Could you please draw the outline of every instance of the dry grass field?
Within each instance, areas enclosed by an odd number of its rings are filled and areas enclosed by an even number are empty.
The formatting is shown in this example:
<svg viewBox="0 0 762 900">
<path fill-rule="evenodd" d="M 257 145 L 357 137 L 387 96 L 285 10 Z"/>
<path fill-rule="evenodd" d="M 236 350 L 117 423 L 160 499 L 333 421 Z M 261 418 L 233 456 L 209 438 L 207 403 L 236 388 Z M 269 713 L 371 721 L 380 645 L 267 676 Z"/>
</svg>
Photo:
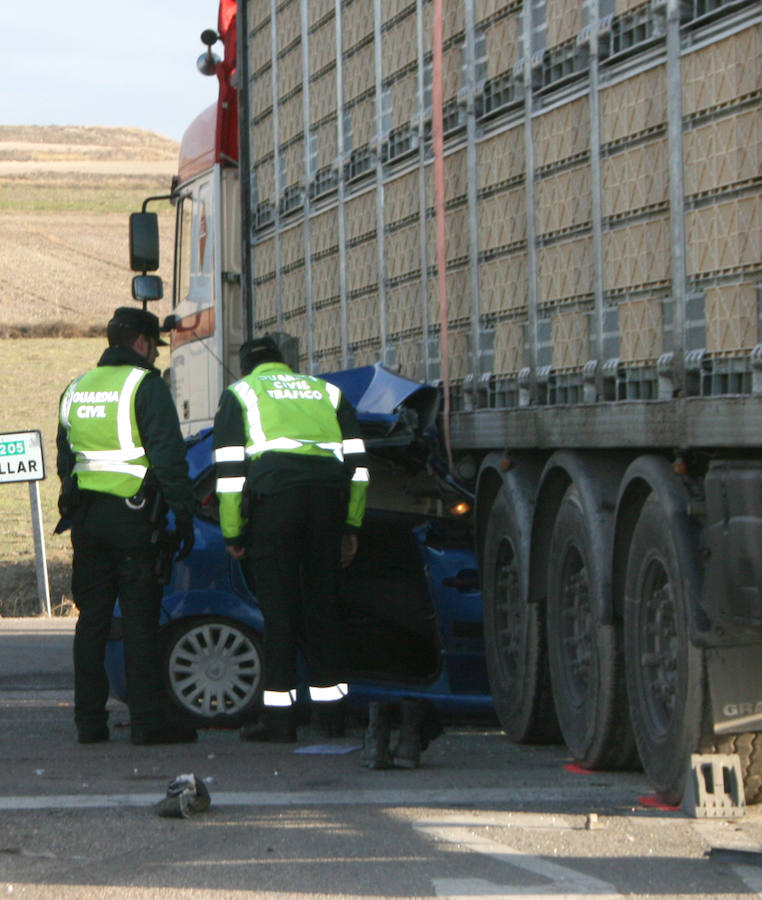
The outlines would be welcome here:
<svg viewBox="0 0 762 900">
<path fill-rule="evenodd" d="M 0 127 L 0 334 L 44 334 L 60 323 L 68 333 L 84 333 L 103 326 L 113 308 L 131 302 L 128 239 L 128 214 L 139 210 L 145 196 L 167 194 L 177 162 L 178 144 L 166 138 L 136 129 L 69 127 Z M 159 214 L 163 253 L 160 274 L 168 282 L 171 272 L 173 210 L 168 202 L 151 206 Z M 160 316 L 169 311 L 166 298 L 153 308 Z"/>
<path fill-rule="evenodd" d="M 52 536 L 57 519 L 58 481 L 55 470 L 55 440 L 58 396 L 72 377 L 94 364 L 105 346 L 105 324 L 115 307 L 131 303 L 127 215 L 138 210 L 145 196 L 167 193 L 177 160 L 178 145 L 169 139 L 135 129 L 0 126 L 0 370 L 4 386 L 0 415 L 0 433 L 40 429 L 44 444 L 47 479 L 39 483 L 52 606 L 56 614 L 70 613 L 69 586 L 70 549 L 68 535 Z M 0 616 L 39 614 L 29 484 L 0 484 Z M 159 213 L 163 255 L 160 273 L 170 286 L 173 210 L 167 202 L 153 207 Z M 151 307 L 161 317 L 170 311 L 168 298 Z"/>
<path fill-rule="evenodd" d="M 105 345 L 104 338 L 86 337 L 5 338 L 0 342 L 3 379 L 6 388 L 0 414 L 0 433 L 39 430 L 42 435 L 46 478 L 38 483 L 52 606 L 59 615 L 72 611 L 69 596 L 71 554 L 68 534 L 52 535 L 58 519 L 57 510 L 58 483 L 55 445 L 58 397 L 68 381 L 96 362 Z M 38 600 L 29 483 L 24 483 L 0 484 L 0 615 L 7 616 L 36 614 L 42 610 Z"/>
</svg>

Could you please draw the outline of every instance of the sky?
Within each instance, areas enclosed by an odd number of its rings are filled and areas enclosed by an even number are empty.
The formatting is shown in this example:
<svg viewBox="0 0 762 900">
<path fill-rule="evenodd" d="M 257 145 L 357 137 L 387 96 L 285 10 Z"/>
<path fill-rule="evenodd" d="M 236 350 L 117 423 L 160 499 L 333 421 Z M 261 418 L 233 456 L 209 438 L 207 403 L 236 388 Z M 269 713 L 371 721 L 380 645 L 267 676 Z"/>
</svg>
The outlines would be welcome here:
<svg viewBox="0 0 762 900">
<path fill-rule="evenodd" d="M 46 125 L 133 126 L 180 140 L 189 122 L 217 99 L 217 78 L 201 76 L 195 62 L 205 49 L 199 37 L 203 29 L 217 27 L 218 0 L 16 0 L 0 0 L 0 33 L 4 39 L 0 59 L 0 125 Z M 223 54 L 220 42 L 212 49 L 219 55 Z"/>
</svg>

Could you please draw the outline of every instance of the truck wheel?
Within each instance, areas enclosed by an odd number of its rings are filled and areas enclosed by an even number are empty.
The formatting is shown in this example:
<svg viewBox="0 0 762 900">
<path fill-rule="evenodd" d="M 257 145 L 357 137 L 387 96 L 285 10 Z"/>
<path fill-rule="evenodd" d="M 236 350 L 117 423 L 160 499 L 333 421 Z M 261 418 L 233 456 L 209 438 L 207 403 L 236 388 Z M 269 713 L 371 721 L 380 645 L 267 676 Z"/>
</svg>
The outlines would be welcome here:
<svg viewBox="0 0 762 900">
<path fill-rule="evenodd" d="M 591 557 L 592 539 L 577 487 L 571 484 L 561 502 L 552 533 L 548 563 L 547 625 L 550 671 L 556 710 L 564 741 L 577 762 L 584 767 L 594 769 L 631 767 L 635 761 L 634 742 L 626 711 L 626 697 L 620 638 L 617 626 L 600 624 L 598 567 Z"/>
<path fill-rule="evenodd" d="M 238 727 L 251 718 L 261 703 L 263 668 L 263 653 L 259 637 L 242 623 L 218 617 L 180 619 L 167 630 L 164 641 L 163 672 L 165 687 L 171 702 L 181 713 L 184 720 L 193 726 Z"/>
<path fill-rule="evenodd" d="M 549 682 L 543 624 L 539 605 L 528 603 L 526 591 L 528 561 L 521 548 L 520 531 L 514 512 L 505 494 L 500 492 L 489 514 L 486 532 L 483 571 L 483 597 L 485 652 L 488 675 L 495 708 L 500 723 L 508 738 L 517 743 L 552 743 L 558 741 L 558 728 L 553 708 Z"/>
<path fill-rule="evenodd" d="M 673 534 L 674 525 L 653 493 L 645 502 L 632 534 L 625 578 L 625 608 L 624 613 L 626 673 L 632 724 L 644 771 L 660 795 L 672 803 L 680 803 L 692 753 L 699 749 L 705 698 L 704 653 L 692 644 L 689 637 L 688 615 L 695 598 L 685 595 L 697 581 L 686 568 L 695 564 L 690 558 L 688 535 Z"/>
<path fill-rule="evenodd" d="M 705 731 L 699 753 L 738 754 L 745 793 L 746 804 L 753 804 L 762 803 L 762 732 L 751 732 L 725 735 L 721 736 L 713 733 L 711 722 L 711 718 L 707 715 Z"/>
</svg>

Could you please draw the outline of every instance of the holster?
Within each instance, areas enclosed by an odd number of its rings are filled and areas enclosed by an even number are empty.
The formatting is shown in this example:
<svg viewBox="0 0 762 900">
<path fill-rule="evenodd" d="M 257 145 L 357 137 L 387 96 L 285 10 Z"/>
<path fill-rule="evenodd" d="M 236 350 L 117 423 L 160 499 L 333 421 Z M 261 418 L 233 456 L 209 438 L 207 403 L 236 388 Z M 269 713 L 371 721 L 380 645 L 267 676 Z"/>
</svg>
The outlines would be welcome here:
<svg viewBox="0 0 762 900">
<path fill-rule="evenodd" d="M 147 496 L 151 498 L 147 504 L 148 514 L 148 522 L 154 526 L 151 535 L 151 541 L 157 548 L 155 567 L 155 574 L 159 583 L 164 585 L 168 584 L 171 578 L 173 558 L 178 548 L 178 541 L 175 535 L 169 532 L 166 527 L 167 504 L 158 485 L 149 483 L 146 487 Z"/>
<path fill-rule="evenodd" d="M 54 530 L 54 534 L 61 534 L 70 528 L 77 512 L 81 505 L 82 497 L 75 476 L 67 476 L 62 479 L 58 502 L 58 509 L 60 518 Z"/>
<path fill-rule="evenodd" d="M 67 476 L 62 479 L 58 502 L 58 509 L 62 518 L 72 518 L 81 501 L 81 496 L 75 476 Z"/>
</svg>

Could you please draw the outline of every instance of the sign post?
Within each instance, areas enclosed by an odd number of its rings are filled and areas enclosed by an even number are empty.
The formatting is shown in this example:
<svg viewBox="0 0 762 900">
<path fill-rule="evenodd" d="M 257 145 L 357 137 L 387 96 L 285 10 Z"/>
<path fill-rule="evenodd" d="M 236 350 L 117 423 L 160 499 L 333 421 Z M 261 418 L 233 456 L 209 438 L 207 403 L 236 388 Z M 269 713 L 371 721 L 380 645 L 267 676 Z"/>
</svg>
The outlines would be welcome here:
<svg viewBox="0 0 762 900">
<path fill-rule="evenodd" d="M 45 478 L 44 464 L 41 435 L 39 431 L 20 432 L 0 434 L 0 483 L 29 482 L 30 503 L 33 528 L 38 597 L 42 609 L 50 616 L 51 611 L 49 585 L 38 482 Z"/>
</svg>

